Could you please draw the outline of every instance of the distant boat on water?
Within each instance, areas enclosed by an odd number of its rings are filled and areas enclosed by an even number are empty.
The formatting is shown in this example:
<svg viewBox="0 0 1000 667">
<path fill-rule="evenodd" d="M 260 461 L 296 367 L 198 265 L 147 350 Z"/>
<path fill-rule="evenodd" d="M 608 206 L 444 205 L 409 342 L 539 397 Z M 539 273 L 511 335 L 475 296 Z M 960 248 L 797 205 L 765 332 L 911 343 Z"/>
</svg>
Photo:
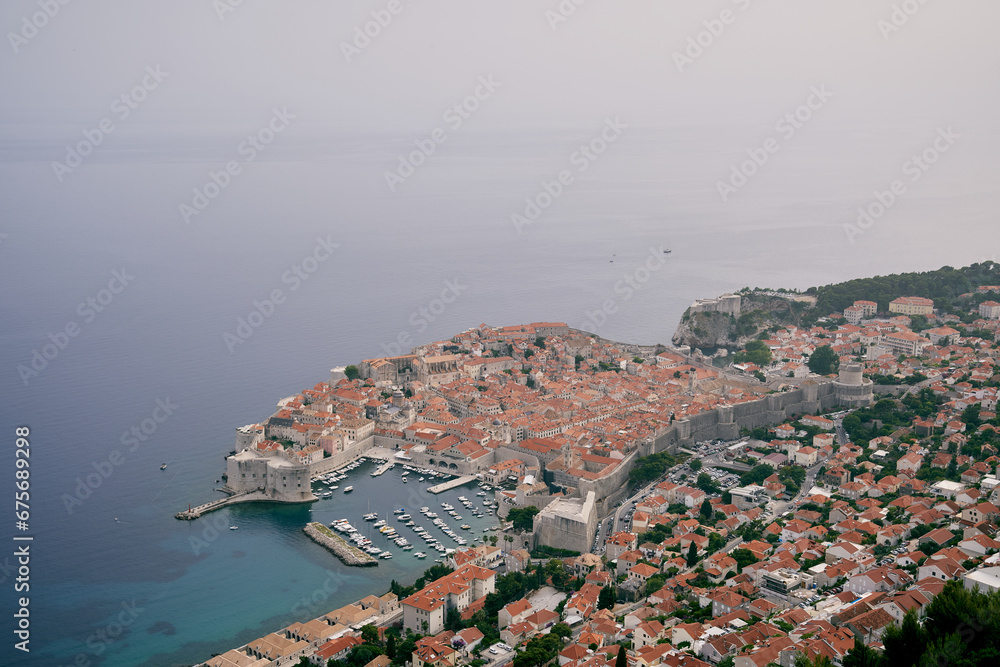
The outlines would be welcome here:
<svg viewBox="0 0 1000 667">
<path fill-rule="evenodd" d="M 166 469 L 168 464 L 166 463 L 162 463 L 160 467 L 161 470 L 165 470 Z"/>
</svg>

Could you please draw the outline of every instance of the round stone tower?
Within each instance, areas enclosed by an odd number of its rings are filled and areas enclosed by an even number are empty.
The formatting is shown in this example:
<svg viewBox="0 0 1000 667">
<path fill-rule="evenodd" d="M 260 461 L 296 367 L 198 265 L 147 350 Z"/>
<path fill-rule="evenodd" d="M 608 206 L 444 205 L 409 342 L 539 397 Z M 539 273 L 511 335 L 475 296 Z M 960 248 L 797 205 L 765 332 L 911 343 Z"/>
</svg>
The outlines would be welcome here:
<svg viewBox="0 0 1000 667">
<path fill-rule="evenodd" d="M 867 406 L 873 401 L 873 382 L 863 376 L 863 365 L 855 363 L 842 365 L 838 378 L 834 383 L 834 391 L 839 404 L 850 407 Z"/>
</svg>

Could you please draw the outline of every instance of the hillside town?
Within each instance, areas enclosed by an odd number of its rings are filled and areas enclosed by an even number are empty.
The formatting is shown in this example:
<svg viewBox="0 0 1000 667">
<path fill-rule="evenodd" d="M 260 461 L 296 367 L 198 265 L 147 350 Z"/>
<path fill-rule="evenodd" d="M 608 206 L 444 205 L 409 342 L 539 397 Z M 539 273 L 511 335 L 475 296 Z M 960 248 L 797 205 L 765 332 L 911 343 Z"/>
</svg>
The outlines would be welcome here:
<svg viewBox="0 0 1000 667">
<path fill-rule="evenodd" d="M 773 360 L 750 371 L 785 379 L 778 394 L 796 384 L 847 384 L 852 391 L 831 393 L 822 410 L 789 414 L 775 424 L 753 416 L 729 438 L 682 438 L 665 447 L 641 448 L 700 412 L 725 410 L 775 391 L 772 384 L 735 376 L 748 369 L 715 369 L 688 351 L 615 344 L 553 322 L 496 329 L 485 325 L 401 357 L 367 360 L 347 373 L 283 401 L 272 420 L 245 428 L 251 448 L 273 441 L 293 456 L 335 456 L 358 446 L 360 433 L 420 464 L 492 480 L 503 525 L 497 543 L 454 550 L 416 582 L 281 630 L 203 663 L 211 667 L 261 667 L 294 664 L 345 667 L 441 667 L 557 664 L 561 667 L 747 667 L 866 664 L 907 655 L 943 656 L 944 639 L 973 628 L 947 656 L 995 655 L 1000 607 L 1000 422 L 996 415 L 999 302 L 984 300 L 964 319 L 937 313 L 932 300 L 906 296 L 892 301 L 883 315 L 875 302 L 860 301 L 808 330 L 781 326 L 761 339 Z M 546 534 L 545 524 L 571 524 L 582 510 L 593 524 L 583 540 Z M 597 494 L 593 481 L 627 466 L 619 492 Z M 825 375 L 808 370 L 810 358 L 823 346 L 834 352 Z M 959 617 L 954 610 L 967 607 L 980 615 Z M 860 386 L 868 392 L 865 400 L 852 403 Z"/>
</svg>

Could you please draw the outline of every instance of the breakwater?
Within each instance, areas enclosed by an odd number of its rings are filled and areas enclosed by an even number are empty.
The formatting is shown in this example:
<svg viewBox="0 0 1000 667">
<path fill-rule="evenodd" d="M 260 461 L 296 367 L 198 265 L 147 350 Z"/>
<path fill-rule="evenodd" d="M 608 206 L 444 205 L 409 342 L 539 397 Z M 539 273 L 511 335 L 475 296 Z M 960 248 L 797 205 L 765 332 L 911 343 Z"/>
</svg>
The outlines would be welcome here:
<svg viewBox="0 0 1000 667">
<path fill-rule="evenodd" d="M 318 522 L 311 522 L 305 526 L 304 531 L 310 538 L 336 555 L 347 566 L 378 566 L 378 561 L 370 555 L 351 545 L 346 541 L 333 533 L 330 529 Z"/>
</svg>

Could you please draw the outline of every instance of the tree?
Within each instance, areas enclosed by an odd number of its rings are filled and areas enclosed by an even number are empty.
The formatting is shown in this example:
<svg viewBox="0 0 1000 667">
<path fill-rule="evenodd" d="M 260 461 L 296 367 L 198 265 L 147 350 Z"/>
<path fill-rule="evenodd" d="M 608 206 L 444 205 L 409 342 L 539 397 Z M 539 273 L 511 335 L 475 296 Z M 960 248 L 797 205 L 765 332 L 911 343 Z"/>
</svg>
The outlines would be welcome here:
<svg viewBox="0 0 1000 667">
<path fill-rule="evenodd" d="M 713 514 L 712 505 L 707 497 L 703 502 L 700 507 L 699 513 L 705 520 L 709 519 Z"/>
<path fill-rule="evenodd" d="M 620 646 L 620 648 L 615 663 L 615 667 L 627 667 L 627 658 L 626 651 L 624 646 Z"/>
<path fill-rule="evenodd" d="M 764 480 L 775 472 L 773 467 L 767 464 L 756 464 L 750 471 L 746 472 L 741 475 L 741 484 L 745 486 L 752 484 L 762 484 Z"/>
<path fill-rule="evenodd" d="M 344 372 L 348 380 L 355 380 L 360 377 L 360 373 L 356 365 L 349 365 L 345 367 Z"/>
<path fill-rule="evenodd" d="M 713 553 L 717 551 L 723 547 L 726 543 L 724 538 L 720 534 L 716 532 L 712 532 L 709 537 L 708 551 Z"/>
<path fill-rule="evenodd" d="M 747 343 L 743 351 L 736 354 L 734 357 L 734 363 L 752 363 L 762 368 L 768 366 L 773 360 L 772 352 L 765 343 L 759 340 L 752 340 Z"/>
<path fill-rule="evenodd" d="M 813 352 L 808 361 L 808 366 L 811 371 L 819 375 L 828 375 L 834 373 L 839 365 L 839 358 L 830 345 L 824 345 L 819 347 Z"/>
<path fill-rule="evenodd" d="M 796 657 L 794 664 L 794 667 L 834 667 L 829 657 L 818 653 L 810 658 L 800 652 Z"/>
<path fill-rule="evenodd" d="M 697 547 L 693 540 L 690 544 L 686 560 L 688 567 L 693 567 L 698 562 Z"/>
<path fill-rule="evenodd" d="M 379 640 L 379 632 L 377 627 L 372 624 L 366 624 L 361 628 L 362 641 L 367 644 L 376 644 Z"/>
<path fill-rule="evenodd" d="M 855 637 L 853 648 L 849 650 L 842 662 L 842 667 L 879 667 L 882 663 L 882 656 L 877 652 L 865 644 L 857 637 Z"/>
<path fill-rule="evenodd" d="M 689 466 L 693 471 L 698 472 L 702 468 L 703 464 L 701 459 L 694 459 L 689 462 Z"/>
<path fill-rule="evenodd" d="M 700 472 L 696 480 L 696 486 L 707 493 L 715 493 L 720 490 L 718 486 L 707 473 Z"/>
<path fill-rule="evenodd" d="M 390 634 L 388 637 L 386 647 L 386 654 L 390 659 L 394 659 L 396 655 L 396 640 L 395 636 Z"/>
<path fill-rule="evenodd" d="M 573 632 L 568 624 L 560 622 L 554 625 L 550 631 L 551 634 L 564 640 L 572 636 Z"/>
<path fill-rule="evenodd" d="M 544 337 L 540 336 L 537 336 L 534 342 L 535 346 L 541 349 L 545 349 L 545 341 Z"/>
<path fill-rule="evenodd" d="M 737 563 L 738 571 L 742 571 L 743 568 L 754 563 L 758 562 L 758 560 L 750 550 L 744 548 L 734 550 L 729 554 Z"/>
<path fill-rule="evenodd" d="M 616 603 L 616 593 L 614 587 L 609 585 L 601 588 L 599 595 L 597 609 L 613 609 Z"/>
<path fill-rule="evenodd" d="M 519 531 L 531 531 L 533 528 L 533 517 L 539 513 L 539 508 L 532 506 L 527 506 L 522 508 L 514 508 L 509 511 L 507 519 L 513 522 L 513 529 Z"/>
<path fill-rule="evenodd" d="M 917 665 L 926 648 L 927 637 L 917 618 L 916 609 L 911 609 L 905 614 L 902 624 L 890 624 L 885 628 L 882 638 L 886 656 L 891 658 L 894 664 L 905 665 Z"/>
</svg>

